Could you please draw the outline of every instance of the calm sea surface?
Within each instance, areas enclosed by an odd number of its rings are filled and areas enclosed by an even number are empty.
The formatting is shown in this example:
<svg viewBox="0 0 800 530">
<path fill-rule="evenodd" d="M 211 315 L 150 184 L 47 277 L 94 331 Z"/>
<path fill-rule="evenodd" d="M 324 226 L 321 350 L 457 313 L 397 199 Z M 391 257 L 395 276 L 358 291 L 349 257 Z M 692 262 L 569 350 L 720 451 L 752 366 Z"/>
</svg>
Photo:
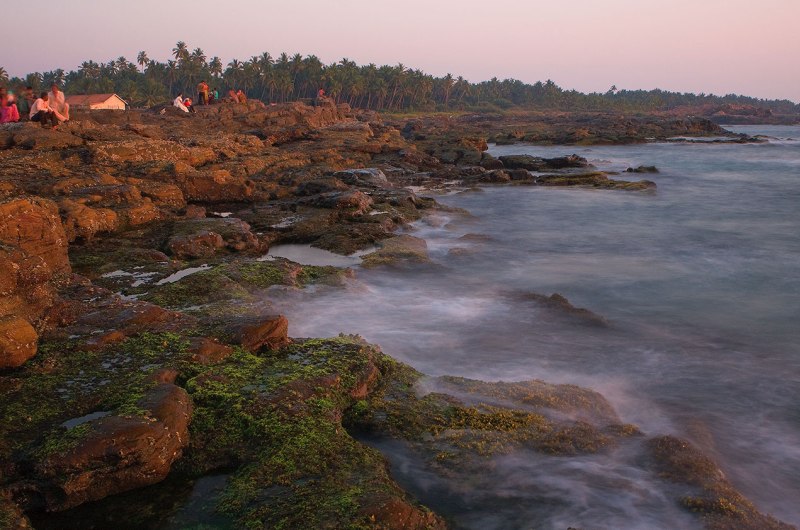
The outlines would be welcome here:
<svg viewBox="0 0 800 530">
<path fill-rule="evenodd" d="M 537 379 L 588 386 L 606 395 L 626 422 L 638 424 L 648 435 L 671 433 L 692 440 L 718 462 L 730 480 L 763 511 L 796 525 L 800 520 L 800 127 L 734 127 L 733 130 L 771 136 L 769 143 L 746 145 L 676 143 L 584 148 L 516 146 L 491 147 L 492 155 L 527 154 L 549 157 L 577 153 L 605 171 L 621 171 L 630 166 L 656 165 L 661 173 L 641 176 L 657 182 L 656 193 L 494 186 L 483 191 L 436 197 L 442 203 L 467 209 L 473 216 L 437 215 L 417 224 L 414 235 L 427 239 L 432 258 L 443 267 L 431 272 L 361 272 L 346 290 L 309 294 L 285 303 L 293 337 L 357 333 L 382 346 L 385 352 L 431 375 L 449 374 L 491 380 Z M 466 528 L 699 528 L 698 520 L 685 514 L 675 501 L 682 491 L 652 475 L 628 449 L 574 459 L 525 454 L 500 459 L 468 488 L 435 477 L 401 447 L 386 445 L 396 478 L 426 504 L 450 516 L 456 525 Z M 560 292 L 575 305 L 593 310 L 613 323 L 609 330 L 557 320 L 514 294 Z"/>
</svg>

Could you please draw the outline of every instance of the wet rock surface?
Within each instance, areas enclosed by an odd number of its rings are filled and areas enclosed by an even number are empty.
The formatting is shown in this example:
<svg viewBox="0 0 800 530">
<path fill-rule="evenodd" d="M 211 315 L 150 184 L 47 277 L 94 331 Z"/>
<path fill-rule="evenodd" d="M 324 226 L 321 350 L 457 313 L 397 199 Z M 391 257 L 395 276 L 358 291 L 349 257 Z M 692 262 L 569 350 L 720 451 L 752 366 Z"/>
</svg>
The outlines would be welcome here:
<svg viewBox="0 0 800 530">
<path fill-rule="evenodd" d="M 417 186 L 443 191 L 489 185 L 571 186 L 631 190 L 654 190 L 653 183 L 612 180 L 580 158 L 491 157 L 486 140 L 591 143 L 641 141 L 650 135 L 721 134 L 705 120 L 561 116 L 422 118 L 389 120 L 329 102 L 317 107 L 296 103 L 269 107 L 253 102 L 202 107 L 193 117 L 160 106 L 149 111 L 77 113 L 56 132 L 25 124 L 0 128 L 0 458 L 0 528 L 27 528 L 26 512 L 37 528 L 157 528 L 180 525 L 194 494 L 209 503 L 201 522 L 236 528 L 447 528 L 451 521 L 427 509 L 398 485 L 385 456 L 359 440 L 365 433 L 403 443 L 436 474 L 456 480 L 480 473 L 491 457 L 526 450 L 562 457 L 596 454 L 627 444 L 644 443 L 638 427 L 624 424 L 601 394 L 579 387 L 541 382 L 493 383 L 450 377 L 428 378 L 352 335 L 325 339 L 291 338 L 291 324 L 273 308 L 271 293 L 305 289 L 338 289 L 360 271 L 264 256 L 279 243 L 308 244 L 340 254 L 369 250 L 360 267 L 431 267 L 426 241 L 399 230 L 443 206 L 415 192 Z M 784 528 L 751 505 L 695 450 L 666 438 L 653 441 L 648 463 L 671 479 L 703 490 L 679 503 L 702 514 L 708 527 Z M 533 304 L 560 316 L 602 326 L 606 321 L 556 295 L 528 295 Z"/>
</svg>

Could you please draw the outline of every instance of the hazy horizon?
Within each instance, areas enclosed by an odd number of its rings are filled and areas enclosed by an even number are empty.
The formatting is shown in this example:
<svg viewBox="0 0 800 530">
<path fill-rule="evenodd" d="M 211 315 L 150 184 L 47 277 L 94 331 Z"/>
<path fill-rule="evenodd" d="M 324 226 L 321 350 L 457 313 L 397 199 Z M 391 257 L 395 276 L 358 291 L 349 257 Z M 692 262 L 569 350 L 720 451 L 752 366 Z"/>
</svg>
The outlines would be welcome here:
<svg viewBox="0 0 800 530">
<path fill-rule="evenodd" d="M 72 71 L 86 60 L 105 62 L 123 55 L 132 62 L 143 49 L 151 59 L 166 61 L 178 39 L 228 63 L 232 58 L 245 59 L 262 52 L 316 55 L 327 64 L 345 57 L 360 64 L 402 64 L 440 77 L 448 72 L 476 83 L 493 77 L 518 79 L 530 83 L 551 79 L 565 89 L 603 93 L 613 85 L 620 89 L 654 89 L 722 95 L 733 93 L 767 99 L 787 99 L 800 103 L 800 72 L 791 54 L 800 49 L 800 34 L 793 27 L 800 14 L 800 0 L 763 0 L 760 4 L 742 0 L 676 0 L 668 4 L 646 0 L 565 0 L 561 3 L 510 1 L 491 9 L 485 3 L 474 0 L 428 2 L 409 0 L 399 6 L 361 0 L 342 0 L 335 5 L 314 0 L 292 5 L 241 0 L 230 9 L 216 2 L 201 0 L 178 6 L 182 19 L 155 0 L 142 0 L 135 4 L 104 2 L 101 9 L 91 0 L 75 0 L 47 6 L 46 16 L 32 25 L 13 25 L 7 33 L 6 53 L 0 61 L 11 77 L 61 68 Z M 32 26 L 40 35 L 56 35 L 45 48 L 27 44 Z M 31 22 L 40 8 L 24 4 L 16 7 L 17 20 Z M 120 11 L 118 18 L 112 16 L 117 5 Z"/>
</svg>

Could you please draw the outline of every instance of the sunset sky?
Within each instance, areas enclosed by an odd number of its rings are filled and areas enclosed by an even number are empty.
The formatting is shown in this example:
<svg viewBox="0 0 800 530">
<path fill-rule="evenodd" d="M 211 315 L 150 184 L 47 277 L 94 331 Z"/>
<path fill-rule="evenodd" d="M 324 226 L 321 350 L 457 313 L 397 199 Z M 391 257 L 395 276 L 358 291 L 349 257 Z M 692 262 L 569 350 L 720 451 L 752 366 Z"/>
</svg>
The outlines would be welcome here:
<svg viewBox="0 0 800 530">
<path fill-rule="evenodd" d="M 246 59 L 261 52 L 315 54 L 327 63 L 346 57 L 359 63 L 402 64 L 437 75 L 451 73 L 475 81 L 512 77 L 528 82 L 551 79 L 563 87 L 587 91 L 606 91 L 612 84 L 620 88 L 660 88 L 670 90 L 724 94 L 732 92 L 766 98 L 786 98 L 800 103 L 800 30 L 800 0 L 510 0 L 495 2 L 468 0 L 408 0 L 393 2 L 380 0 L 280 1 L 236 0 L 168 2 L 161 0 L 65 0 L 46 4 L 44 9 L 34 2 L 14 4 L 14 20 L 26 21 L 25 25 L 5 25 L 0 63 L 12 76 L 57 68 L 74 69 L 85 59 L 104 62 L 122 56 L 135 61 L 137 52 L 144 49 L 151 59 L 166 60 L 177 40 L 186 41 L 190 49 L 201 47 L 208 56 L 219 55 L 226 63 L 233 58 Z"/>
</svg>

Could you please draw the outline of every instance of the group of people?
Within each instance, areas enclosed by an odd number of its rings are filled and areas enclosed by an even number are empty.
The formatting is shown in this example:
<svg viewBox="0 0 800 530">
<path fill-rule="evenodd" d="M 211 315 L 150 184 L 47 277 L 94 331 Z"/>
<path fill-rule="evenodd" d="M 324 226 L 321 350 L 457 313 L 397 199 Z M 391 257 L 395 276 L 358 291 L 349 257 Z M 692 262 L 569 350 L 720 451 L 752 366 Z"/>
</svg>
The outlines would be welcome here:
<svg viewBox="0 0 800 530">
<path fill-rule="evenodd" d="M 32 86 L 26 87 L 18 97 L 11 91 L 0 87 L 0 123 L 12 123 L 24 120 L 28 120 L 39 123 L 44 127 L 48 125 L 55 129 L 60 124 L 69 120 L 69 105 L 62 90 L 54 83 L 51 87 L 50 92 L 44 91 L 40 93 L 39 97 L 35 98 Z"/>
<path fill-rule="evenodd" d="M 219 92 L 215 89 L 212 91 L 204 79 L 197 87 L 199 105 L 208 105 L 220 101 L 220 97 Z M 181 91 L 173 101 L 173 106 L 187 113 L 195 113 L 194 103 L 191 97 L 185 97 Z M 228 94 L 228 101 L 235 103 L 247 103 L 247 97 L 241 89 L 237 91 L 231 89 Z"/>
</svg>

